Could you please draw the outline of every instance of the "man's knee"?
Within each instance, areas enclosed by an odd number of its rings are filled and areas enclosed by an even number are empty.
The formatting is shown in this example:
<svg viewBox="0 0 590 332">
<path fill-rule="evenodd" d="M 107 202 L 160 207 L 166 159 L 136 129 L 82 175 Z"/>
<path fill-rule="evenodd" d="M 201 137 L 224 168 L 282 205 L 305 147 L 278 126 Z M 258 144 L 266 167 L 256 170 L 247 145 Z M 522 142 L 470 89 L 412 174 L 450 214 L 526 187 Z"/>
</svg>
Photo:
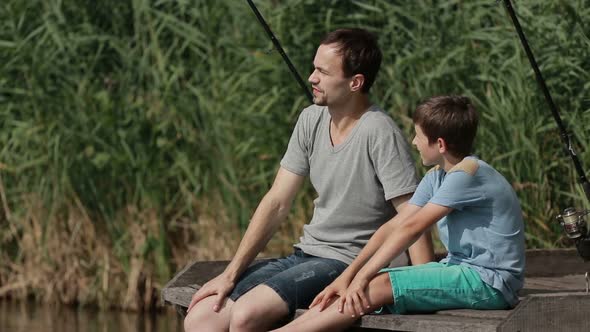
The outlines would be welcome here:
<svg viewBox="0 0 590 332">
<path fill-rule="evenodd" d="M 268 286 L 262 285 L 255 288 L 247 293 L 234 303 L 231 311 L 230 326 L 230 331 L 257 331 L 269 328 L 282 319 L 288 316 L 289 312 L 288 306 L 277 293 Z"/>
<path fill-rule="evenodd" d="M 220 312 L 214 312 L 212 309 L 212 298 L 207 298 L 196 304 L 188 313 L 183 322 L 185 332 L 208 331 L 227 331 L 229 326 L 229 311 L 231 309 L 226 306 L 223 307 Z"/>
<path fill-rule="evenodd" d="M 238 301 L 232 310 L 230 320 L 230 330 L 235 331 L 246 331 L 253 330 L 256 326 L 255 321 L 258 319 L 257 314 L 257 310 L 254 303 L 247 304 L 243 304 L 237 305 L 241 302 Z"/>
<path fill-rule="evenodd" d="M 206 330 L 208 326 L 202 326 L 208 323 L 204 316 L 197 308 L 193 308 L 186 316 L 183 323 L 185 332 L 195 332 L 201 330 Z"/>
</svg>

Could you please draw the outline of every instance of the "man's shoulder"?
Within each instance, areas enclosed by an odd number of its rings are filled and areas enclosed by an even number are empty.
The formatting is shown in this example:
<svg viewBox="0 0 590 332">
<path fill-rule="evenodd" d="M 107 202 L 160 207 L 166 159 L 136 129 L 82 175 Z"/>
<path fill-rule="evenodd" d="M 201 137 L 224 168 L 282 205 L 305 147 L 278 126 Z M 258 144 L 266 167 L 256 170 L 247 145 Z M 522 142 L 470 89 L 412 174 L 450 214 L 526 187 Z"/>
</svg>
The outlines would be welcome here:
<svg viewBox="0 0 590 332">
<path fill-rule="evenodd" d="M 314 104 L 312 104 L 302 110 L 299 116 L 300 121 L 309 121 L 313 122 L 317 121 L 321 118 L 324 113 L 327 113 L 327 107 L 323 106 L 319 106 Z"/>
<path fill-rule="evenodd" d="M 375 134 L 380 134 L 384 132 L 389 133 L 401 133 L 400 129 L 391 116 L 377 106 L 372 106 L 365 115 L 365 118 L 363 122 L 365 129 L 369 132 Z"/>
<path fill-rule="evenodd" d="M 321 127 L 321 124 L 330 119 L 329 114 L 326 107 L 316 105 L 312 104 L 301 111 L 298 118 L 297 123 L 295 130 L 300 133 L 304 133 L 305 137 L 311 137 L 311 135 Z"/>
</svg>

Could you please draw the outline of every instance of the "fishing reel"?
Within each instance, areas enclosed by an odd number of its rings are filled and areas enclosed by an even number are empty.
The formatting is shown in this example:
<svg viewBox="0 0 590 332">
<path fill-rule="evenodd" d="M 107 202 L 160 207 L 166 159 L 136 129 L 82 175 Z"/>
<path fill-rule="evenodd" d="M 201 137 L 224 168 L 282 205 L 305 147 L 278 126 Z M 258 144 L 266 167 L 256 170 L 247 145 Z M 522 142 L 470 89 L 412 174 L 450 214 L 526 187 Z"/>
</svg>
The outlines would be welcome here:
<svg viewBox="0 0 590 332">
<path fill-rule="evenodd" d="M 572 207 L 568 207 L 559 215 L 556 218 L 562 227 L 567 237 L 575 242 L 576 247 L 581 257 L 586 261 L 590 260 L 590 235 L 588 231 L 588 224 L 585 219 L 586 215 L 590 214 L 590 210 L 583 210 L 579 211 Z"/>
</svg>

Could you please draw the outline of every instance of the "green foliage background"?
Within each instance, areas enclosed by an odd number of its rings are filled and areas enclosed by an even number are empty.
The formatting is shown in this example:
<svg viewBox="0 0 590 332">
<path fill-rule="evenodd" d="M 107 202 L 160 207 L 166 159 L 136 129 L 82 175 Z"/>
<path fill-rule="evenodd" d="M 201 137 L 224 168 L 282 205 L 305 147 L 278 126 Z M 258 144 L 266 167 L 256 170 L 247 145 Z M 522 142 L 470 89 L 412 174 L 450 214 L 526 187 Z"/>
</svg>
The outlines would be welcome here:
<svg viewBox="0 0 590 332">
<path fill-rule="evenodd" d="M 37 260 L 61 264 L 45 246 L 52 228 L 61 228 L 70 236 L 76 236 L 75 227 L 64 224 L 70 210 L 82 210 L 104 240 L 128 277 L 134 257 L 153 267 L 148 273 L 162 285 L 182 263 L 180 252 L 190 250 L 187 241 L 198 241 L 208 234 L 179 235 L 186 231 L 177 220 L 197 220 L 204 214 L 226 219 L 243 229 L 262 195 L 269 188 L 297 117 L 308 101 L 244 1 L 218 0 L 123 0 L 7 0 L 0 4 L 0 250 L 0 287 L 22 272 L 11 265 L 25 265 L 31 259 L 23 245 L 33 208 L 43 212 L 38 225 Z M 412 111 L 419 101 L 431 95 L 452 93 L 468 95 L 475 100 L 483 117 L 475 152 L 503 173 L 516 189 L 526 217 L 528 247 L 563 247 L 560 228 L 552 220 L 565 206 L 589 207 L 575 182 L 577 178 L 511 22 L 501 3 L 489 0 L 393 1 L 315 1 L 311 0 L 261 1 L 255 2 L 305 80 L 319 40 L 328 31 L 340 27 L 361 26 L 377 33 L 385 57 L 371 98 L 389 112 L 410 137 Z M 590 2 L 578 0 L 526 1 L 516 1 L 515 8 L 584 167 L 590 168 L 590 24 Z M 308 185 L 296 202 L 302 224 L 311 213 L 312 187 Z M 128 210 L 154 212 L 151 225 Z M 136 229 L 145 231 L 139 250 L 133 246 Z M 83 273 L 97 273 L 103 265 L 99 264 Z M 97 294 L 73 302 L 95 301 Z M 24 293 L 37 289 L 29 284 Z"/>
</svg>

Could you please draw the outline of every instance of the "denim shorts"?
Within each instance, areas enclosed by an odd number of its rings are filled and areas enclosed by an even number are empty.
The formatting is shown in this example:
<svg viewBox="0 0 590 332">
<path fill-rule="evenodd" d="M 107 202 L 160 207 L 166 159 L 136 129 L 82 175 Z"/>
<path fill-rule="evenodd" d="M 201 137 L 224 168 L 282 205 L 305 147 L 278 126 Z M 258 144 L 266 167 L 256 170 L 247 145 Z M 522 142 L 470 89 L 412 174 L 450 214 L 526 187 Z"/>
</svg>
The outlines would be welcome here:
<svg viewBox="0 0 590 332">
<path fill-rule="evenodd" d="M 296 247 L 294 253 L 286 257 L 268 260 L 253 264 L 243 273 L 229 297 L 231 300 L 235 301 L 244 294 L 256 286 L 263 284 L 272 288 L 287 304 L 291 315 L 299 308 L 307 308 L 316 295 L 333 281 L 347 268 L 347 264 L 338 260 L 318 257 L 306 254 Z"/>
<path fill-rule="evenodd" d="M 389 312 L 398 314 L 411 313 L 426 313 L 451 309 L 493 309 L 497 310 L 511 308 L 501 292 L 483 282 L 477 272 L 467 266 L 433 262 L 421 265 L 381 270 L 381 272 L 388 272 L 392 286 L 394 300 L 394 304 L 386 306 Z"/>
</svg>

